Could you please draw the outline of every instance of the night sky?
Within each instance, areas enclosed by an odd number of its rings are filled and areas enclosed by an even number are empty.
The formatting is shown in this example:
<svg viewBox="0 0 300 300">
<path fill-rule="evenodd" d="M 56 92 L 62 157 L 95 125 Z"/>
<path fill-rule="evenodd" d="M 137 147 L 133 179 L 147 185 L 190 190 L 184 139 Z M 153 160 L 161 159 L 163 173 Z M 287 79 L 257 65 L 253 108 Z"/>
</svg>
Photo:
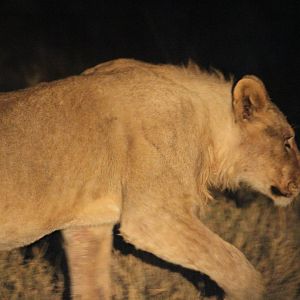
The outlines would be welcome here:
<svg viewBox="0 0 300 300">
<path fill-rule="evenodd" d="M 274 102 L 278 104 L 293 125 L 300 128 L 299 111 L 299 101 L 300 87 L 299 83 L 300 67 L 298 42 L 299 38 L 300 8 L 299 1 L 139 1 L 81 1 L 1 0 L 0 5 L 0 92 L 25 87 L 29 82 L 51 80 L 79 73 L 86 68 L 101 62 L 120 57 L 134 58 L 156 63 L 185 63 L 190 57 L 205 68 L 214 67 L 228 74 L 233 74 L 237 77 L 246 74 L 255 74 L 263 79 Z"/>
</svg>

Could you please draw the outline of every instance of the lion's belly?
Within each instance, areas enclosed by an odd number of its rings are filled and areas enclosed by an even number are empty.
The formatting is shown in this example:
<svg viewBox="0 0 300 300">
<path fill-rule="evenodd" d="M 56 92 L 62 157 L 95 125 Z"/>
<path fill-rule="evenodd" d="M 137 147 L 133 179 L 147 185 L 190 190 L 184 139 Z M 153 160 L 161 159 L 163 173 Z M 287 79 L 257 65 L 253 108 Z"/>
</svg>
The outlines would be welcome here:
<svg viewBox="0 0 300 300">
<path fill-rule="evenodd" d="M 46 235 L 54 231 L 54 230 L 47 231 L 43 230 L 42 226 L 38 226 L 41 224 L 36 224 L 37 226 L 20 226 L 16 220 L 15 224 L 9 224 L 9 226 L 3 226 L 0 231 L 0 251 L 5 251 L 24 246 L 36 241 Z"/>
<path fill-rule="evenodd" d="M 114 195 L 107 195 L 94 199 L 77 199 L 77 201 L 70 201 L 70 199 L 43 199 L 46 201 L 35 203 L 27 199 L 22 199 L 18 197 L 14 199 L 2 197 L 0 201 L 0 250 L 8 250 L 29 244 L 54 231 L 62 229 L 80 226 L 95 226 L 103 224 L 115 224 L 119 221 L 121 210 L 121 198 Z"/>
</svg>

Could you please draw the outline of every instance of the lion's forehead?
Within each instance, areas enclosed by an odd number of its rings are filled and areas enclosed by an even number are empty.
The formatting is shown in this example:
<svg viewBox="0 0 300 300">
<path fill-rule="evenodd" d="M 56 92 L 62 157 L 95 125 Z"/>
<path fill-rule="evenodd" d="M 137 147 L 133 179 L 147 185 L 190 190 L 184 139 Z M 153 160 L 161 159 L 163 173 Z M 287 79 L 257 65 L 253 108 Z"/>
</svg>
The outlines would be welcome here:
<svg viewBox="0 0 300 300">
<path fill-rule="evenodd" d="M 264 133 L 269 137 L 283 140 L 291 137 L 294 136 L 294 131 L 291 126 L 288 122 L 286 118 L 280 110 L 274 105 L 271 105 L 273 106 L 269 108 L 266 113 L 263 117 L 263 125 L 264 123 L 263 129 Z"/>
<path fill-rule="evenodd" d="M 294 131 L 291 126 L 288 122 L 285 116 L 278 108 L 274 103 L 271 103 L 268 108 L 265 115 L 263 116 L 265 125 L 264 131 L 269 137 L 278 138 L 280 137 L 281 139 L 286 138 L 288 138 L 295 135 Z"/>
<path fill-rule="evenodd" d="M 287 122 L 285 126 L 285 124 L 279 125 L 275 124 L 271 125 L 266 125 L 266 128 L 265 126 L 264 131 L 269 137 L 274 138 L 281 139 L 285 139 L 293 136 L 294 134 L 294 133 L 291 127 L 290 127 Z"/>
</svg>

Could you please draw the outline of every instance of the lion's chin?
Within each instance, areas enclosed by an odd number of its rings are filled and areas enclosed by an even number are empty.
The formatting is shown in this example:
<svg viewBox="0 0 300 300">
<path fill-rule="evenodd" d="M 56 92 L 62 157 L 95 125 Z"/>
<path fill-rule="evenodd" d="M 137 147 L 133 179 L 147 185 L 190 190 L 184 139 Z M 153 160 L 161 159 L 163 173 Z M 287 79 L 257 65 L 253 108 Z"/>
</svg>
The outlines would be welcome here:
<svg viewBox="0 0 300 300">
<path fill-rule="evenodd" d="M 294 198 L 280 197 L 275 197 L 277 198 L 272 197 L 273 203 L 274 201 L 275 206 L 281 207 L 285 207 L 292 203 Z"/>
</svg>

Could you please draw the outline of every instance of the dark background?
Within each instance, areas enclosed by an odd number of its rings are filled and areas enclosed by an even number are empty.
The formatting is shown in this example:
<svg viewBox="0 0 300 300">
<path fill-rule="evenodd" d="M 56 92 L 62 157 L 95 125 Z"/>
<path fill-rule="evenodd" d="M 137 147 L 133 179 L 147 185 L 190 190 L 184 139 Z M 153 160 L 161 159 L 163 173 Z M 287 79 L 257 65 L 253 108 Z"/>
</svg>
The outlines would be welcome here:
<svg viewBox="0 0 300 300">
<path fill-rule="evenodd" d="M 81 1 L 1 0 L 0 5 L 0 91 L 6 91 L 23 87 L 41 80 L 51 80 L 79 73 L 88 67 L 113 58 L 126 57 L 135 58 L 157 63 L 185 63 L 190 57 L 206 68 L 211 66 L 238 77 L 247 73 L 256 74 L 264 80 L 272 98 L 280 107 L 294 126 L 299 126 L 299 66 L 299 1 L 161 1 Z"/>
</svg>

